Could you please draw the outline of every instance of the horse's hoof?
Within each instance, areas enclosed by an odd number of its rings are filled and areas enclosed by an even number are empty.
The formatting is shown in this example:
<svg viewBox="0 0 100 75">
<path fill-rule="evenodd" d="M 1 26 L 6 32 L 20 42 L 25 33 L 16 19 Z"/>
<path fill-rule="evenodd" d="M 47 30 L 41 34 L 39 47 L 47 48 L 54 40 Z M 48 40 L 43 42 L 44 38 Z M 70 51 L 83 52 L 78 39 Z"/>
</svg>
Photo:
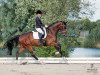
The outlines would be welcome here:
<svg viewBox="0 0 100 75">
<path fill-rule="evenodd" d="M 38 63 L 41 64 L 46 64 L 42 61 L 38 60 Z"/>
<path fill-rule="evenodd" d="M 26 65 L 28 63 L 26 62 L 22 62 L 21 65 Z"/>
</svg>

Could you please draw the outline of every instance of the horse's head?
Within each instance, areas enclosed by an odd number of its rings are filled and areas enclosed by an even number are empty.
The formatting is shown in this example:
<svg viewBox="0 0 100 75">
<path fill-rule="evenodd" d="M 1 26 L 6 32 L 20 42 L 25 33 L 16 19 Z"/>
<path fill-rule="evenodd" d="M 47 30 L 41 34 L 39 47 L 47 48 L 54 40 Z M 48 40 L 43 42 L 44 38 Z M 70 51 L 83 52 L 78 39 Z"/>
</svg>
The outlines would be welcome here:
<svg viewBox="0 0 100 75">
<path fill-rule="evenodd" d="M 62 35 L 66 36 L 67 32 L 66 26 L 66 22 L 62 21 L 58 21 L 52 24 L 47 27 L 47 30 L 54 31 L 56 33 L 59 31 Z"/>
<path fill-rule="evenodd" d="M 66 36 L 67 32 L 67 27 L 66 29 L 67 25 L 66 27 L 66 22 L 62 21 L 59 21 L 57 27 L 58 28 L 60 33 L 65 36 Z"/>
</svg>

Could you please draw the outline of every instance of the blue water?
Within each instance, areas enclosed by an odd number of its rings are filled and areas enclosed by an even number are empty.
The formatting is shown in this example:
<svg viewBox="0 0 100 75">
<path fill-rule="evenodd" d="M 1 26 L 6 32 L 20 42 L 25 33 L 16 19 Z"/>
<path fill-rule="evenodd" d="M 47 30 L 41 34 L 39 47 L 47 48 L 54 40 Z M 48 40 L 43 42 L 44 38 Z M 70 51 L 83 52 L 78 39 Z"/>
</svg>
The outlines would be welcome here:
<svg viewBox="0 0 100 75">
<path fill-rule="evenodd" d="M 100 57 L 100 49 L 92 48 L 74 48 L 74 49 L 69 55 L 69 57 Z"/>
</svg>

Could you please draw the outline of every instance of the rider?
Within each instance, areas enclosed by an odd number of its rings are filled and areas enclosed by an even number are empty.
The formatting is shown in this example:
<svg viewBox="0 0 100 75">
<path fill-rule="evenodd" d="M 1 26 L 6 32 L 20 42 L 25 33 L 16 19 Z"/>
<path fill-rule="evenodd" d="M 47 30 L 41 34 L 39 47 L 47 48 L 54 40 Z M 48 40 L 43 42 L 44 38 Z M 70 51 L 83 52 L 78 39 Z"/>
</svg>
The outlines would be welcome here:
<svg viewBox="0 0 100 75">
<path fill-rule="evenodd" d="M 42 15 L 42 11 L 41 10 L 37 10 L 36 14 L 35 23 L 36 23 L 35 28 L 40 34 L 39 44 L 42 44 L 42 38 L 44 37 L 45 33 L 44 28 L 45 30 L 45 26 L 42 22 L 41 19 Z"/>
</svg>

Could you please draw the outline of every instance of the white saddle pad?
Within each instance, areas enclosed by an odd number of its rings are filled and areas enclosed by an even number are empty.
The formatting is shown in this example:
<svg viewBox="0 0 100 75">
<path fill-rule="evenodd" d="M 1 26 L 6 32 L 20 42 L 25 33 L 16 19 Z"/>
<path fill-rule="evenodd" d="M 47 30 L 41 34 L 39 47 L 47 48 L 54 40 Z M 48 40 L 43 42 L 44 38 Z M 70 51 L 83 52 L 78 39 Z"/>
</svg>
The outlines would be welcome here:
<svg viewBox="0 0 100 75">
<path fill-rule="evenodd" d="M 33 38 L 36 39 L 40 39 L 39 36 L 39 32 L 33 31 L 32 30 L 33 34 Z M 44 29 L 45 33 L 43 40 L 44 39 L 45 39 L 47 35 L 46 29 L 45 31 Z"/>
</svg>

